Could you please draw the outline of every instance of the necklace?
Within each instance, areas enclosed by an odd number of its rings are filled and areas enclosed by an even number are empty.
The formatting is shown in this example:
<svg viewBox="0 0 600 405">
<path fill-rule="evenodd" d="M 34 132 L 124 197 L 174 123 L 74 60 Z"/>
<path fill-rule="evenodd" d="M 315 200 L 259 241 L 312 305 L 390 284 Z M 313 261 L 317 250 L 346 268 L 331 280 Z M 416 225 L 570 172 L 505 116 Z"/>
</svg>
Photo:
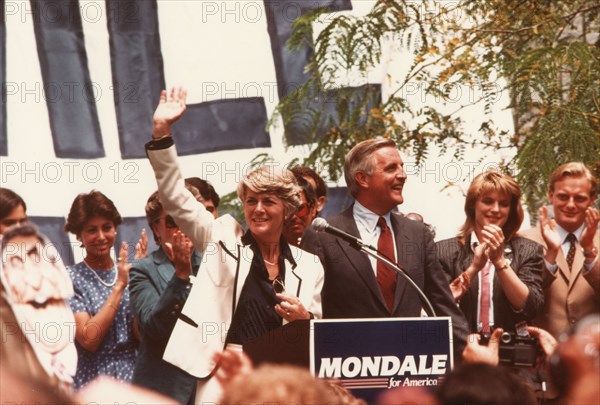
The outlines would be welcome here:
<svg viewBox="0 0 600 405">
<path fill-rule="evenodd" d="M 273 266 L 277 264 L 278 263 L 269 261 L 263 257 L 263 259 L 265 263 Z"/>
<path fill-rule="evenodd" d="M 101 284 L 108 288 L 114 286 L 116 283 L 118 276 L 118 274 L 116 274 L 114 280 L 110 283 L 105 282 L 96 272 L 93 268 L 89 266 L 85 259 L 84 258 L 83 262 L 85 265 L 95 277 Z M 114 265 L 113 268 L 114 270 Z"/>
</svg>

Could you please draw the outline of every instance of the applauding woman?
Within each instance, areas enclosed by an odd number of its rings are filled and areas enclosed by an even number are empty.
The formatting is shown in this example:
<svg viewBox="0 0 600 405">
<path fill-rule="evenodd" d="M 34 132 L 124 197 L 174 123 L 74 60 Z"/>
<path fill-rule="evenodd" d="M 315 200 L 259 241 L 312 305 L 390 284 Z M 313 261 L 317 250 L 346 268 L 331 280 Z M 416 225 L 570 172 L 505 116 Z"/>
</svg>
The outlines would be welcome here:
<svg viewBox="0 0 600 405">
<path fill-rule="evenodd" d="M 521 321 L 531 321 L 543 305 L 542 278 L 543 263 L 541 246 L 527 239 L 515 236 L 523 220 L 523 211 L 520 201 L 521 191 L 516 182 L 509 176 L 497 171 L 488 171 L 475 177 L 468 190 L 465 205 L 466 220 L 457 237 L 437 242 L 438 256 L 442 266 L 448 277 L 453 294 L 468 321 L 471 332 L 489 333 L 494 327 L 501 327 L 508 331 L 514 331 L 515 325 Z"/>
<path fill-rule="evenodd" d="M 135 340 L 133 332 L 133 316 L 129 307 L 129 293 L 127 289 L 130 266 L 127 262 L 127 245 L 124 241 L 119 252 L 118 266 L 111 256 L 110 251 L 115 241 L 117 226 L 123 221 L 112 201 L 99 191 L 92 192 L 78 195 L 73 202 L 65 226 L 65 231 L 75 234 L 85 251 L 85 257 L 82 262 L 68 268 L 72 279 L 75 294 L 70 303 L 76 322 L 76 332 L 75 336 L 78 355 L 77 372 L 74 379 L 74 388 L 79 389 L 98 375 L 108 375 L 121 380 L 130 381 L 132 377 L 135 358 Z"/>
<path fill-rule="evenodd" d="M 172 90 L 168 98 L 164 90 L 154 116 L 153 140 L 146 145 L 147 153 L 154 170 L 163 207 L 202 255 L 202 262 L 192 289 L 167 345 L 164 358 L 173 364 L 200 378 L 208 377 L 214 369 L 213 355 L 223 349 L 225 344 L 243 344 L 290 321 L 321 316 L 321 291 L 323 280 L 323 269 L 317 257 L 290 245 L 283 236 L 284 222 L 300 207 L 299 188 L 292 173 L 272 166 L 264 166 L 245 175 L 238 186 L 237 193 L 242 202 L 248 232 L 229 215 L 216 218 L 185 188 L 177 161 L 177 155 L 171 133 L 171 125 L 184 114 L 186 94 L 183 90 Z M 197 399 L 204 401 L 218 399 L 218 392 L 209 383 L 199 389 Z"/>
</svg>

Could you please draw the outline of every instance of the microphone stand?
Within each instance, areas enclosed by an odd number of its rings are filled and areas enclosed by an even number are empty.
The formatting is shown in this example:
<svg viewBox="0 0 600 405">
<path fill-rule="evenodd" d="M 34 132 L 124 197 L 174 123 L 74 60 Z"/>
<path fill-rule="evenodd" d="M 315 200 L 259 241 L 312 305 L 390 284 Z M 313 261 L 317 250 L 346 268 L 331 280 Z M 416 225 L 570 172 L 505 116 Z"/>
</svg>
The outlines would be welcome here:
<svg viewBox="0 0 600 405">
<path fill-rule="evenodd" d="M 394 270 L 412 285 L 418 293 L 422 303 L 425 307 L 425 309 L 429 316 L 435 317 L 437 316 L 433 308 L 431 303 L 420 288 L 405 271 L 378 251 L 375 247 L 366 244 L 359 240 L 357 240 L 351 243 L 349 241 L 350 246 L 370 256 L 383 263 Z"/>
</svg>

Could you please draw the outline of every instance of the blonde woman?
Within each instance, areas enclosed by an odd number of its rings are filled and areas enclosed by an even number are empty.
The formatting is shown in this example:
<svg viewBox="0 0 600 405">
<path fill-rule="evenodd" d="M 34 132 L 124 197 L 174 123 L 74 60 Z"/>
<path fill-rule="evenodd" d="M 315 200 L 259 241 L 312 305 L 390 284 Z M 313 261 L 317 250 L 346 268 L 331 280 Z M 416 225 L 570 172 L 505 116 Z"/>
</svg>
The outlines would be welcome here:
<svg viewBox="0 0 600 405">
<path fill-rule="evenodd" d="M 164 90 L 154 116 L 153 140 L 146 145 L 147 153 L 155 173 L 161 202 L 166 211 L 175 221 L 182 232 L 190 238 L 203 257 L 196 281 L 167 345 L 163 358 L 199 378 L 208 377 L 216 366 L 211 358 L 227 344 L 243 344 L 281 325 L 295 320 L 321 317 L 321 290 L 323 282 L 323 269 L 317 257 L 288 244 L 283 235 L 284 223 L 300 207 L 299 188 L 292 173 L 272 166 L 264 166 L 247 174 L 238 185 L 237 193 L 242 202 L 248 231 L 228 215 L 216 218 L 187 191 L 177 161 L 177 154 L 171 134 L 171 126 L 185 111 L 186 91 L 173 89 L 168 96 Z M 202 400 L 213 399 L 206 390 L 200 389 L 198 394 Z"/>
<path fill-rule="evenodd" d="M 438 258 L 451 283 L 451 290 L 466 318 L 471 332 L 490 333 L 496 326 L 513 332 L 518 321 L 531 321 L 543 306 L 542 277 L 543 263 L 541 246 L 527 239 L 515 236 L 523 220 L 523 212 L 520 200 L 521 192 L 517 183 L 509 176 L 497 171 L 488 171 L 475 177 L 468 190 L 465 203 L 466 219 L 457 237 L 437 242 Z"/>
</svg>

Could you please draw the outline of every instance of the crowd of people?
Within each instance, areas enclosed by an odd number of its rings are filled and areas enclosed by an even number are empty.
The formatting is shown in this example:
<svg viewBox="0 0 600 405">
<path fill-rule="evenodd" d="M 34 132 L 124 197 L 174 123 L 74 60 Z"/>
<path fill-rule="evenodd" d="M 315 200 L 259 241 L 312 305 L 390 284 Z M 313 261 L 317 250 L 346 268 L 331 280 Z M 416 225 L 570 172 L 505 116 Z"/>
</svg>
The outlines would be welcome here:
<svg viewBox="0 0 600 405">
<path fill-rule="evenodd" d="M 315 231 L 310 224 L 318 216 L 327 199 L 327 185 L 313 169 L 297 166 L 289 170 L 267 165 L 245 174 L 236 190 L 242 204 L 246 229 L 230 215 L 218 215 L 219 197 L 210 183 L 196 177 L 183 178 L 171 127 L 186 111 L 186 92 L 182 88 L 163 92 L 154 115 L 152 139 L 145 145 L 158 188 L 149 198 L 145 207 L 147 224 L 159 249 L 147 253 L 147 235 L 143 231 L 131 261 L 125 241 L 112 252 L 122 218 L 111 199 L 96 189 L 75 197 L 63 229 L 75 236 L 86 253 L 82 261 L 65 269 L 57 255 L 40 248 L 49 243 L 27 219 L 26 202 L 10 189 L 0 188 L 1 281 L 2 381 L 41 386 L 40 393 L 90 398 L 90 389 L 104 394 L 120 391 L 97 377 L 106 376 L 147 389 L 153 402 L 204 403 L 364 403 L 333 382 L 314 379 L 306 370 L 268 364 L 255 369 L 242 351 L 245 344 L 292 321 L 314 319 L 420 317 L 427 311 L 416 290 L 394 270 L 329 233 Z M 524 217 L 519 184 L 510 176 L 494 169 L 477 175 L 469 186 L 464 203 L 465 221 L 454 238 L 434 242 L 434 229 L 418 214 L 403 215 L 396 210 L 404 200 L 403 188 L 407 178 L 402 157 L 394 141 L 377 137 L 356 144 L 345 158 L 344 176 L 354 204 L 327 220 L 328 224 L 373 246 L 403 269 L 431 303 L 436 315 L 451 318 L 453 348 L 457 365 L 437 392 L 388 392 L 379 403 L 402 403 L 419 399 L 420 403 L 479 404 L 535 403 L 543 400 L 558 403 L 599 403 L 600 351 L 600 236 L 596 178 L 583 163 L 571 162 L 558 166 L 548 182 L 549 205 L 540 208 L 538 226 L 521 232 Z M 506 331 L 533 337 L 541 348 L 536 372 L 499 366 L 499 342 Z M 29 331 L 52 323 L 61 324 L 62 340 Z M 207 333 L 204 325 L 217 325 L 217 330 Z M 3 388 L 3 403 L 9 393 Z"/>
</svg>

